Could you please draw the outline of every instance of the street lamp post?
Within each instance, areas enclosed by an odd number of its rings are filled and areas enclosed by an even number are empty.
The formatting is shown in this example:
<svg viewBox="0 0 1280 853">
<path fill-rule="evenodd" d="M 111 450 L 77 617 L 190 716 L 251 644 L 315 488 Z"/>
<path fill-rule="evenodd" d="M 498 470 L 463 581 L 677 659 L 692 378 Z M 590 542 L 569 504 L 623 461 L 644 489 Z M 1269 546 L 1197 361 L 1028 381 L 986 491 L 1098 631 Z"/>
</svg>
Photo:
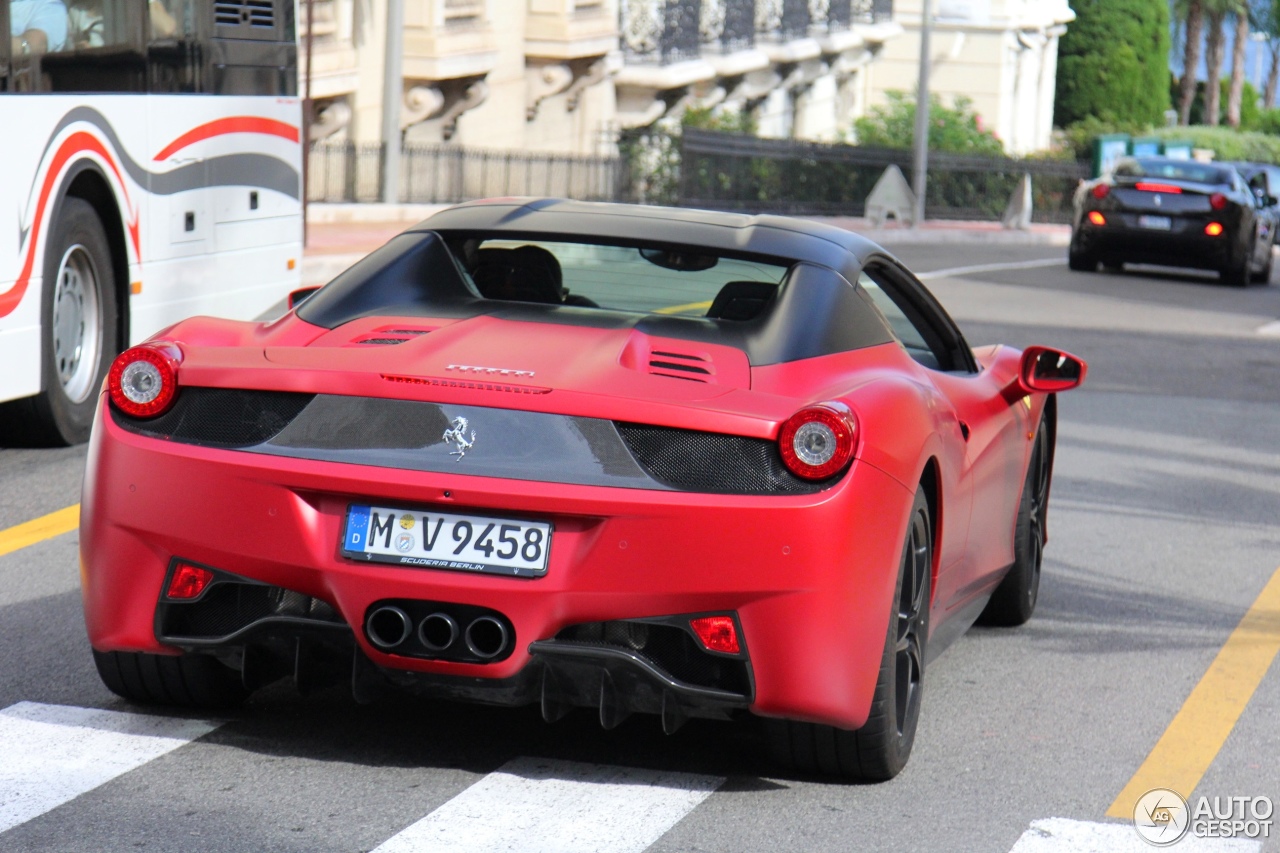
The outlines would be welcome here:
<svg viewBox="0 0 1280 853">
<path fill-rule="evenodd" d="M 383 92 L 382 135 L 384 154 L 382 194 L 384 203 L 398 203 L 399 191 L 402 142 L 400 124 L 403 93 L 404 0 L 388 0 L 387 15 L 387 34 Z"/>
<path fill-rule="evenodd" d="M 930 109 L 929 78 L 931 60 L 930 41 L 932 22 L 932 0 L 923 0 L 920 32 L 921 36 L 916 108 L 914 128 L 913 187 L 915 198 L 912 227 L 918 227 L 924 221 L 927 177 L 929 116 Z"/>
</svg>

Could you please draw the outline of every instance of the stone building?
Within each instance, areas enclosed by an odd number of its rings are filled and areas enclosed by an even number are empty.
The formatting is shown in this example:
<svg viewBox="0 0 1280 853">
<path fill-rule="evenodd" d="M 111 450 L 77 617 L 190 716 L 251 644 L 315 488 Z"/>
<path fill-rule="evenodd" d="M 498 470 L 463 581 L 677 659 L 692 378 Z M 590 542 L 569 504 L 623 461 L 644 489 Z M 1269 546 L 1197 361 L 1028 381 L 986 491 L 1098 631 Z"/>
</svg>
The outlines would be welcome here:
<svg viewBox="0 0 1280 853">
<path fill-rule="evenodd" d="M 1059 39 L 1075 16 L 1065 0 L 933 0 L 935 21 L 931 39 L 932 67 L 930 90 L 949 105 L 957 95 L 969 98 L 988 129 L 995 131 L 1010 154 L 1023 154 L 1049 147 L 1052 124 Z M 873 103 L 882 103 L 887 90 L 914 91 L 918 78 L 922 0 L 895 0 L 894 17 L 906 31 L 903 36 L 886 43 L 875 69 Z"/>
<path fill-rule="evenodd" d="M 587 154 L 610 153 L 620 130 L 649 126 L 690 106 L 752 111 L 763 135 L 817 139 L 837 139 L 864 110 L 876 86 L 877 64 L 891 43 L 903 40 L 892 0 L 405 0 L 403 81 L 399 109 L 405 141 L 538 153 Z M 311 138 L 376 143 L 381 135 L 388 0 L 300 0 L 300 37 L 305 58 L 308 9 L 313 9 L 310 86 L 316 109 Z M 299 64 L 305 90 L 306 58 Z"/>
</svg>

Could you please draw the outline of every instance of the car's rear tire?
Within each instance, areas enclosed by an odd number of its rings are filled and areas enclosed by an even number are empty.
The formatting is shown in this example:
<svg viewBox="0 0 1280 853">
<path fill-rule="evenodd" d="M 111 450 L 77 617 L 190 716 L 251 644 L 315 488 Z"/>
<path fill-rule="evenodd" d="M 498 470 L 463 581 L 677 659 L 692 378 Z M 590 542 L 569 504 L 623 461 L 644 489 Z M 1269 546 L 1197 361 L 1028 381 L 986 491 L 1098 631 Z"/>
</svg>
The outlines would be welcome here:
<svg viewBox="0 0 1280 853">
<path fill-rule="evenodd" d="M 114 693 L 126 699 L 140 704 L 165 705 L 198 708 L 224 708 L 236 705 L 248 695 L 239 673 L 209 655 L 187 654 L 173 656 L 128 652 L 101 652 L 93 650 L 94 661 L 103 683 Z"/>
<path fill-rule="evenodd" d="M 995 591 L 979 618 L 980 623 L 992 626 L 1011 627 L 1022 625 L 1030 619 L 1036 607 L 1046 538 L 1045 527 L 1051 472 L 1051 437 L 1046 421 L 1042 418 L 1036 432 L 1032 454 L 1020 501 L 1015 529 L 1013 566 Z"/>
<path fill-rule="evenodd" d="M 805 773 L 836 775 L 863 781 L 883 781 L 893 778 L 905 767 L 913 745 L 921 704 L 924 666 L 928 629 L 933 550 L 932 531 L 927 501 L 922 490 L 917 492 L 913 503 L 895 591 L 884 651 L 868 720 L 861 729 L 850 731 L 826 725 L 786 720 L 766 720 L 766 734 L 772 755 L 784 765 Z"/>
<path fill-rule="evenodd" d="M 93 207 L 83 199 L 69 196 L 62 201 L 57 222 L 51 228 L 46 249 L 41 320 L 41 370 L 43 391 L 35 396 L 5 404 L 0 417 L 0 441 L 24 445 L 51 446 L 71 445 L 87 441 L 96 409 L 98 392 L 118 348 L 118 313 L 114 267 L 106 233 Z"/>
<path fill-rule="evenodd" d="M 1098 259 L 1096 255 L 1075 249 L 1074 240 L 1068 252 L 1068 266 L 1070 270 L 1084 272 L 1095 272 L 1098 264 Z"/>
<path fill-rule="evenodd" d="M 1247 287 L 1251 281 L 1252 275 L 1250 269 L 1249 259 L 1252 255 L 1252 246 L 1249 250 L 1243 253 L 1239 261 L 1229 260 L 1228 265 L 1221 270 L 1220 278 L 1223 283 L 1238 287 Z"/>
</svg>

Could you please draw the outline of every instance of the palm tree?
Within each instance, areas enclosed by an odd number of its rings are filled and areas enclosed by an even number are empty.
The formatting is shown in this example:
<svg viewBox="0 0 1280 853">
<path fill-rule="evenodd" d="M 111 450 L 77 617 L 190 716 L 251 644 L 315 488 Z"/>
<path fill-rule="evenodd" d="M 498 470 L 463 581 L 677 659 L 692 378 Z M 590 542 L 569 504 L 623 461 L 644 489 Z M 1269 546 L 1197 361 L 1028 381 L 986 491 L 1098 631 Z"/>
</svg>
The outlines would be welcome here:
<svg viewBox="0 0 1280 853">
<path fill-rule="evenodd" d="M 1233 13 L 1235 20 L 1235 29 L 1230 82 L 1226 115 L 1227 125 L 1238 128 L 1241 121 L 1241 105 L 1245 73 L 1246 48 L 1250 30 L 1250 11 L 1248 0 L 1239 0 Z"/>
<path fill-rule="evenodd" d="M 1257 30 L 1267 36 L 1267 46 L 1271 61 L 1262 104 L 1264 110 L 1274 107 L 1280 76 L 1280 0 L 1255 0 L 1254 9 Z"/>
<path fill-rule="evenodd" d="M 1225 20 L 1237 8 L 1239 0 L 1201 0 L 1208 26 L 1205 56 L 1207 71 L 1204 102 L 1204 123 L 1213 126 L 1220 125 L 1220 80 L 1225 51 Z"/>
<path fill-rule="evenodd" d="M 1183 0 L 1178 5 L 1175 13 L 1185 21 L 1185 35 L 1183 73 L 1180 85 L 1179 102 L 1179 123 L 1184 126 L 1190 124 L 1190 113 L 1196 92 L 1197 69 L 1199 65 L 1201 45 L 1203 35 L 1204 13 L 1202 0 Z"/>
</svg>

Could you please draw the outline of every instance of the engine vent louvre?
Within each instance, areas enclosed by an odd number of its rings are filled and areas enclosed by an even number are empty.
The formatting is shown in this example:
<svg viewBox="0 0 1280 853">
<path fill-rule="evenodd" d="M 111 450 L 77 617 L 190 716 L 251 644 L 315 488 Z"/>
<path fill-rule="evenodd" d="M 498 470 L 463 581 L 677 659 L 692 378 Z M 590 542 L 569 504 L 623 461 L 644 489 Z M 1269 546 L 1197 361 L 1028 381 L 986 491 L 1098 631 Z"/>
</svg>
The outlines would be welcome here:
<svg viewBox="0 0 1280 853">
<path fill-rule="evenodd" d="M 383 327 L 372 331 L 352 340 L 347 346 L 381 346 L 401 344 L 434 330 L 427 328 L 399 328 Z"/>
<path fill-rule="evenodd" d="M 650 374 L 705 383 L 714 382 L 714 367 L 710 360 L 702 356 L 692 354 L 655 350 L 651 352 L 648 364 Z"/>
</svg>

